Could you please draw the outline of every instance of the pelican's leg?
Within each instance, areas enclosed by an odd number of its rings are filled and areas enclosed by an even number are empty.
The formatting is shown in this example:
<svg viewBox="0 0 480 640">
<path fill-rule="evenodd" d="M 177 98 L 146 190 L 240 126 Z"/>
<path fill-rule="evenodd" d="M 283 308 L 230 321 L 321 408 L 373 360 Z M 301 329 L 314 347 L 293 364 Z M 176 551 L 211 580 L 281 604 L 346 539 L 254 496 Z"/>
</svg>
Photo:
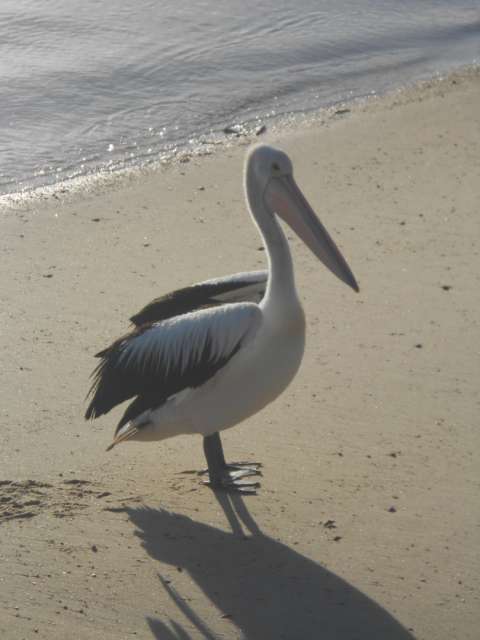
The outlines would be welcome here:
<svg viewBox="0 0 480 640">
<path fill-rule="evenodd" d="M 227 464 L 224 456 L 223 449 L 219 433 L 217 432 L 209 436 L 205 436 L 203 442 L 205 454 L 208 466 L 209 481 L 204 482 L 216 489 L 217 488 L 245 493 L 254 493 L 257 488 L 261 485 L 257 482 L 249 482 L 241 481 L 239 479 L 254 475 L 261 475 L 258 462 L 250 464 L 246 463 Z"/>
</svg>

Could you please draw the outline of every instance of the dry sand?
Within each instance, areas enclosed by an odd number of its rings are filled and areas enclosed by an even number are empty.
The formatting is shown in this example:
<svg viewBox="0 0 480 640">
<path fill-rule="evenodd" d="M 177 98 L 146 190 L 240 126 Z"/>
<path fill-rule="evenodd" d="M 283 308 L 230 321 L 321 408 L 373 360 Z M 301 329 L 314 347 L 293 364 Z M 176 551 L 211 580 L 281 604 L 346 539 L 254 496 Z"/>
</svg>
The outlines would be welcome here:
<svg viewBox="0 0 480 640">
<path fill-rule="evenodd" d="M 81 195 L 63 195 L 2 210 L 1 337 L 0 638 L 117 639 L 121 638 L 290 640 L 473 639 L 480 637 L 479 424 L 479 308 L 480 74 L 474 70 L 387 97 L 272 139 L 292 154 L 298 183 L 342 248 L 362 287 L 358 296 L 334 279 L 296 239 L 292 241 L 299 286 L 307 314 L 309 335 L 304 365 L 288 392 L 260 415 L 223 435 L 227 458 L 263 460 L 264 476 L 259 496 L 244 498 L 213 494 L 189 471 L 204 466 L 200 437 L 183 437 L 152 445 L 130 444 L 105 454 L 119 412 L 88 425 L 82 420 L 94 353 L 126 328 L 129 315 L 154 296 L 193 281 L 265 265 L 260 242 L 245 213 L 241 179 L 244 145 Z"/>
</svg>

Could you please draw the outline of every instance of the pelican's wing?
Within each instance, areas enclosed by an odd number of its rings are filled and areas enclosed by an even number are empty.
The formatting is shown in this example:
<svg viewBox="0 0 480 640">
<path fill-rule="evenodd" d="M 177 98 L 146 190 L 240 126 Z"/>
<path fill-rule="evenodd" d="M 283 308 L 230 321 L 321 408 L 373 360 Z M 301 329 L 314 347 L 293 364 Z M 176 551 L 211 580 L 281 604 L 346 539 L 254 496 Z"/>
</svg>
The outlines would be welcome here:
<svg viewBox="0 0 480 640">
<path fill-rule="evenodd" d="M 137 326 L 149 323 L 156 322 L 201 309 L 228 303 L 247 302 L 258 302 L 264 297 L 268 275 L 268 271 L 257 271 L 253 272 L 238 273 L 220 278 L 207 280 L 172 292 L 155 299 L 144 307 L 141 311 L 130 318 L 131 322 Z"/>
<path fill-rule="evenodd" d="M 183 315 L 146 326 L 138 327 L 97 355 L 102 360 L 93 373 L 93 382 L 89 395 L 93 396 L 86 412 L 85 419 L 92 419 L 107 413 L 114 407 L 126 400 L 135 398 L 126 411 L 116 430 L 147 410 L 160 407 L 168 398 L 184 389 L 201 386 L 227 363 L 243 345 L 247 343 L 256 332 L 261 322 L 261 312 L 255 303 L 228 304 Z"/>
</svg>

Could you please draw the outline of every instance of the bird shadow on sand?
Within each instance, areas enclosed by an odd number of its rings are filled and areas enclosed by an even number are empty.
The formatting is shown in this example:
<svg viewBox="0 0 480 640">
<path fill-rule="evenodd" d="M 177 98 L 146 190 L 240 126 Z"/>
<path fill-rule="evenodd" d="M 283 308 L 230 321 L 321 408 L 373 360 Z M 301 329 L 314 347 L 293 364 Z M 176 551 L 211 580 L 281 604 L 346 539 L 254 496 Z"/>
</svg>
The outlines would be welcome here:
<svg viewBox="0 0 480 640">
<path fill-rule="evenodd" d="M 233 637 L 242 637 L 248 640 L 387 640 L 413 640 L 413 636 L 384 609 L 343 579 L 282 543 L 263 534 L 247 509 L 241 497 L 215 493 L 231 528 L 231 533 L 195 521 L 186 516 L 148 507 L 126 509 L 145 550 L 152 558 L 186 571 L 217 609 L 212 618 L 225 617 L 236 628 Z M 159 575 L 159 588 L 173 600 L 181 613 L 196 630 L 192 637 L 180 623 L 170 620 L 146 619 L 156 640 L 189 640 L 193 638 L 216 640 L 216 635 L 169 582 Z"/>
</svg>

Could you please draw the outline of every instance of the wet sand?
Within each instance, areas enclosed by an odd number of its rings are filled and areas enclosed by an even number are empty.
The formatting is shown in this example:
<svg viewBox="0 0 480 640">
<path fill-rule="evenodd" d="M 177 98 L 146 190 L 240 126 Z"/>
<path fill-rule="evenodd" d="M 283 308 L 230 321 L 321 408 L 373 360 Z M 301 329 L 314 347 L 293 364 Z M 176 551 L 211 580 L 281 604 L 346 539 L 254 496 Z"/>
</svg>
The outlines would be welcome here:
<svg viewBox="0 0 480 640">
<path fill-rule="evenodd" d="M 362 290 L 356 295 L 330 275 L 295 237 L 292 241 L 297 278 L 308 321 L 307 349 L 301 370 L 288 392 L 259 415 L 223 435 L 227 458 L 260 460 L 265 464 L 261 491 L 253 498 L 213 494 L 192 471 L 204 467 L 200 437 L 183 437 L 151 445 L 128 444 L 106 453 L 120 411 L 87 425 L 83 417 L 94 353 L 127 328 L 129 316 L 158 294 L 205 278 L 265 266 L 261 243 L 245 212 L 241 175 L 245 145 L 236 147 L 80 194 L 66 193 L 2 209 L 0 243 L 2 255 L 0 412 L 2 421 L 0 488 L 0 635 L 5 639 L 32 638 L 281 639 L 323 640 L 384 639 L 475 640 L 480 622 L 479 581 L 479 308 L 480 74 L 473 70 L 380 99 L 282 134 L 261 136 L 285 149 L 293 159 L 297 181 L 350 262 Z"/>
</svg>

